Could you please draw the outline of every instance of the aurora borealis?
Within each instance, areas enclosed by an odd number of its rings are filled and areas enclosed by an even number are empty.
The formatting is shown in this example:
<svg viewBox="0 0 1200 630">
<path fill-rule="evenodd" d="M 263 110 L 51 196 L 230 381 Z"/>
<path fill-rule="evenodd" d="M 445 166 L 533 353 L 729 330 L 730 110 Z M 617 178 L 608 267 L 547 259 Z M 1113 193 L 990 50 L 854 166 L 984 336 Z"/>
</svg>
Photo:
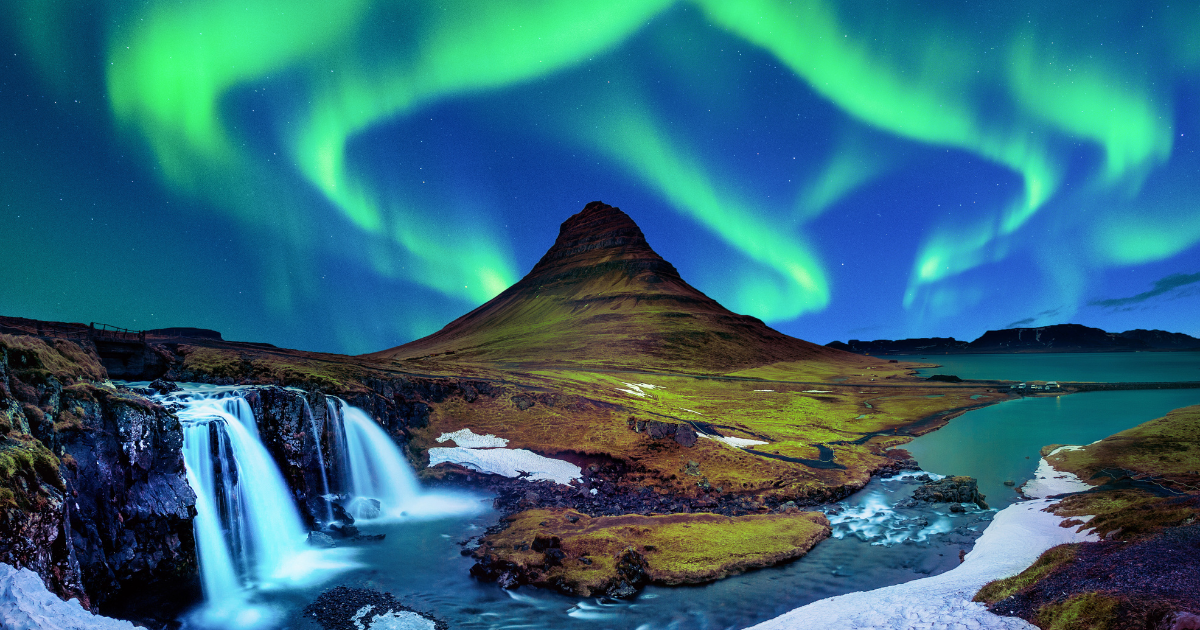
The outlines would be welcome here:
<svg viewBox="0 0 1200 630">
<path fill-rule="evenodd" d="M 562 220 L 596 198 L 625 209 L 684 278 L 733 310 L 758 316 L 783 332 L 813 341 L 952 335 L 970 340 L 989 328 L 1074 322 L 1114 330 L 1155 327 L 1200 336 L 1200 39 L 1200 6 L 1133 3 L 902 3 L 758 0 L 520 1 L 206 0 L 131 2 L 28 0 L 0 8 L 0 227 L 0 314 L 131 327 L 194 326 L 218 329 L 228 338 L 347 353 L 375 351 L 430 333 L 520 279 L 552 243 Z"/>
</svg>

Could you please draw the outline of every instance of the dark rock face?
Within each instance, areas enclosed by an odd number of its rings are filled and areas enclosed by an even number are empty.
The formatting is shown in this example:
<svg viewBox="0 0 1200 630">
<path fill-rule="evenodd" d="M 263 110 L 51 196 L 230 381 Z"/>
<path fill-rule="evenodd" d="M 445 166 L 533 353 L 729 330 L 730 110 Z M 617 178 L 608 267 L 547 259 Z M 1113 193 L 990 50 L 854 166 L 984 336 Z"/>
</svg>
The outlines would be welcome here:
<svg viewBox="0 0 1200 630">
<path fill-rule="evenodd" d="M 330 453 L 333 434 L 330 430 L 328 406 L 324 394 L 311 394 L 272 386 L 249 390 L 244 397 L 257 418 L 259 431 L 263 443 L 279 468 L 298 505 L 307 506 L 310 499 L 322 495 L 321 459 L 317 454 L 317 444 L 320 440 L 323 455 Z M 303 510 L 311 526 L 314 515 Z M 333 473 L 331 468 L 326 470 L 326 479 Z"/>
<path fill-rule="evenodd" d="M 985 496 L 978 492 L 976 479 L 966 476 L 957 476 L 955 477 L 947 477 L 940 480 L 926 482 L 913 493 L 913 499 L 927 502 L 974 503 L 987 510 L 987 505 L 984 501 Z"/>
<path fill-rule="evenodd" d="M 128 600 L 149 586 L 194 589 L 198 570 L 192 524 L 195 513 L 195 495 L 187 482 L 182 454 L 182 430 L 178 419 L 164 409 L 143 399 L 111 393 L 94 395 L 92 399 L 72 398 L 82 420 L 82 427 L 65 437 L 62 447 L 72 548 L 93 604 L 102 607 L 111 599 Z"/>
<path fill-rule="evenodd" d="M 192 531 L 195 497 L 187 483 L 182 454 L 182 430 L 177 417 L 144 397 L 97 384 L 103 373 L 95 348 L 58 340 L 49 343 L 36 338 L 10 338 L 3 341 L 13 352 L 0 348 L 0 419 L 7 430 L 0 433 L 0 459 L 9 456 L 14 474 L 0 474 L 0 497 L 11 493 L 13 505 L 0 507 L 5 527 L 0 527 L 0 561 L 35 570 L 53 592 L 64 597 L 77 597 L 91 610 L 123 607 L 121 601 L 139 601 L 152 590 L 172 589 L 176 600 L 185 606 L 189 591 L 198 595 L 197 570 Z"/>
</svg>

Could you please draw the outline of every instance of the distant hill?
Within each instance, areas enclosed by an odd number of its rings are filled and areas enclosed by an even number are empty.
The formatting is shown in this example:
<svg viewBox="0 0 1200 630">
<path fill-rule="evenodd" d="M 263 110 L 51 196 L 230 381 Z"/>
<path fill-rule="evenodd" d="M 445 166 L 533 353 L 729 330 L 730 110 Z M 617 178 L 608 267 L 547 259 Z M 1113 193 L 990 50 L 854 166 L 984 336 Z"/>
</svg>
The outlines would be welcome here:
<svg viewBox="0 0 1200 630">
<path fill-rule="evenodd" d="M 939 354 L 1042 352 L 1100 352 L 1200 350 L 1200 339 L 1181 333 L 1138 329 L 1117 333 L 1075 324 L 1063 324 L 1033 328 L 1017 328 L 988 331 L 974 341 L 969 342 L 948 338 L 922 338 L 918 339 L 830 342 L 827 347 L 863 354 L 900 354 L 907 355 L 924 353 Z"/>
<path fill-rule="evenodd" d="M 364 356 L 376 360 L 400 360 L 434 356 L 440 360 L 508 368 L 519 366 L 583 366 L 721 373 L 783 361 L 845 362 L 854 358 L 842 352 L 781 334 L 756 318 L 731 312 L 683 280 L 676 269 L 653 250 L 634 221 L 618 208 L 596 201 L 563 222 L 557 240 L 527 276 L 490 301 L 448 324 L 439 332 L 398 347 Z"/>
</svg>

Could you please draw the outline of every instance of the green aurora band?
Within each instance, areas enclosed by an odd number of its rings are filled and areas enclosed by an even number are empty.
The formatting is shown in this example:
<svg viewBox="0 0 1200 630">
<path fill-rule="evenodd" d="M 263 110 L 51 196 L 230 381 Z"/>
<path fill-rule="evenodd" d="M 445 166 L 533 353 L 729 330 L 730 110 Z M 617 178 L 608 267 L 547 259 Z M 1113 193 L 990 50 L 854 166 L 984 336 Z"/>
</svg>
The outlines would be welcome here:
<svg viewBox="0 0 1200 630">
<path fill-rule="evenodd" d="M 300 4 L 283 0 L 116 3 L 108 11 L 121 26 L 108 29 L 105 83 L 116 125 L 148 148 L 165 185 L 186 195 L 208 199 L 239 221 L 274 231 L 298 257 L 321 244 L 306 196 L 324 197 L 346 225 L 367 237 L 362 251 L 342 253 L 389 277 L 405 278 L 474 305 L 497 295 L 520 276 L 507 245 L 485 227 L 452 231 L 439 227 L 439 213 L 412 195 L 383 190 L 347 158 L 348 147 L 356 137 L 444 102 L 565 75 L 619 49 L 666 11 L 696 8 L 713 27 L 764 52 L 855 124 L 916 144 L 969 154 L 1008 170 L 1020 183 L 1020 193 L 1003 203 L 930 225 L 912 263 L 903 303 L 907 309 L 951 308 L 955 295 L 972 292 L 945 284 L 957 275 L 1011 255 L 1040 211 L 1055 204 L 1102 203 L 1113 210 L 1100 218 L 1072 224 L 1089 243 L 1086 265 L 1098 268 L 1163 260 L 1200 242 L 1200 222 L 1194 209 L 1153 202 L 1140 194 L 1173 156 L 1173 85 L 1195 75 L 1200 49 L 1189 35 L 1200 13 L 1189 8 L 1166 11 L 1147 32 L 1121 45 L 1111 44 L 1122 25 L 1098 28 L 1069 14 L 1047 18 L 1032 2 L 1003 9 L 982 37 L 970 26 L 980 18 L 967 10 L 933 19 L 873 10 L 870 3 L 766 0 L 630 0 L 410 1 L 322 0 Z M 590 127 L 563 102 L 547 115 L 560 132 L 652 189 L 673 209 L 708 229 L 762 271 L 742 277 L 731 307 L 774 322 L 825 309 L 835 291 L 820 252 L 802 233 L 824 210 L 896 167 L 860 139 L 844 142 L 827 156 L 825 165 L 795 183 L 793 206 L 766 214 L 693 145 L 687 135 L 669 131 L 662 114 L 632 97 L 609 105 Z M 230 96 L 286 74 L 297 79 L 305 94 L 278 105 L 275 142 L 290 154 L 274 159 L 249 146 L 224 109 Z M 49 82 L 65 61 L 49 42 L 61 41 L 71 4 L 42 0 L 10 13 Z M 1081 144 L 1098 155 L 1082 186 L 1063 188 Z M 1172 181 L 1170 190 L 1186 191 L 1187 181 Z"/>
</svg>

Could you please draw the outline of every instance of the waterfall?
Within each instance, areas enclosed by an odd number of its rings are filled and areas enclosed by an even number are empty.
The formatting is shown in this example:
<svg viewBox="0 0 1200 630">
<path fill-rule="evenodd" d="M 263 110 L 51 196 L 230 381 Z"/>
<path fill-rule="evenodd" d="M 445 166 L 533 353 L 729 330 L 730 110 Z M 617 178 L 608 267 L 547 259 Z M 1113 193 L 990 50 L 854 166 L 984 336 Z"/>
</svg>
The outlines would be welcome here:
<svg viewBox="0 0 1200 630">
<path fill-rule="evenodd" d="M 323 454 L 321 444 L 321 433 L 318 429 L 316 418 L 307 400 L 302 398 L 303 410 L 309 421 L 317 455 L 322 485 L 322 495 L 330 495 L 329 486 L 325 460 Z M 327 502 L 326 507 L 326 523 L 333 521 L 332 508 Z"/>
<path fill-rule="evenodd" d="M 348 461 L 346 436 L 340 408 L 342 404 L 341 400 L 328 395 L 326 402 L 329 419 L 328 429 L 330 434 L 331 467 L 334 473 L 336 487 L 342 492 L 347 492 L 351 485 L 348 467 Z"/>
<path fill-rule="evenodd" d="M 274 460 L 262 443 L 252 409 L 243 396 L 245 389 L 191 386 L 182 391 L 162 397 L 163 401 L 183 405 L 178 412 L 184 435 L 183 452 L 189 484 L 197 496 L 194 526 L 205 604 L 197 613 L 200 625 L 224 628 L 254 628 L 275 623 L 272 608 L 250 602 L 256 590 L 309 586 L 337 572 L 356 566 L 353 549 L 312 549 L 306 544 L 307 534 L 295 502 Z"/>
<path fill-rule="evenodd" d="M 345 508 L 356 520 L 369 521 L 377 519 L 423 519 L 467 515 L 483 509 L 478 499 L 467 494 L 452 492 L 425 492 L 421 490 L 413 469 L 393 440 L 375 421 L 362 410 L 330 396 L 331 443 L 338 444 L 338 468 L 342 473 L 342 492 L 351 497 Z"/>
<path fill-rule="evenodd" d="M 223 387 L 182 383 L 183 390 L 155 397 L 165 404 L 174 404 L 183 429 L 183 451 L 188 481 L 197 496 L 194 528 L 205 603 L 195 614 L 198 625 L 217 628 L 256 628 L 273 625 L 278 620 L 271 606 L 254 603 L 257 590 L 310 587 L 334 574 L 357 566 L 354 547 L 315 549 L 307 545 L 307 531 L 284 477 L 262 442 L 253 410 L 244 396 L 253 387 Z M 328 494 L 331 486 L 350 498 L 346 510 L 365 521 L 413 517 L 437 518 L 474 512 L 482 508 L 477 498 L 455 493 L 421 493 L 413 470 L 392 439 L 363 411 L 330 396 L 328 403 L 329 458 L 321 448 L 322 436 L 311 408 L 305 401 L 303 409 L 314 436 L 324 491 Z"/>
<path fill-rule="evenodd" d="M 350 478 L 349 490 L 353 498 L 348 508 L 353 517 L 367 519 L 383 516 L 401 516 L 409 505 L 420 493 L 416 478 L 411 467 L 390 437 L 362 410 L 345 404 L 342 411 L 348 469 Z M 377 510 L 369 499 L 377 500 L 380 506 Z"/>
<path fill-rule="evenodd" d="M 225 548 L 221 556 L 237 557 L 241 562 L 241 579 L 248 584 L 270 583 L 285 577 L 290 568 L 287 563 L 305 548 L 306 530 L 282 476 L 270 455 L 259 440 L 252 413 L 242 397 L 222 399 L 198 399 L 178 414 L 185 425 L 185 462 L 189 470 L 193 470 L 197 486 L 194 490 L 214 506 L 222 528 L 231 530 L 231 536 L 222 536 Z M 219 445 L 214 458 L 210 439 L 204 439 L 214 428 Z M 221 484 L 214 483 L 213 467 L 219 467 Z M 200 537 L 217 539 L 211 532 L 200 532 Z M 218 587 L 223 593 L 228 588 L 223 584 Z"/>
</svg>

